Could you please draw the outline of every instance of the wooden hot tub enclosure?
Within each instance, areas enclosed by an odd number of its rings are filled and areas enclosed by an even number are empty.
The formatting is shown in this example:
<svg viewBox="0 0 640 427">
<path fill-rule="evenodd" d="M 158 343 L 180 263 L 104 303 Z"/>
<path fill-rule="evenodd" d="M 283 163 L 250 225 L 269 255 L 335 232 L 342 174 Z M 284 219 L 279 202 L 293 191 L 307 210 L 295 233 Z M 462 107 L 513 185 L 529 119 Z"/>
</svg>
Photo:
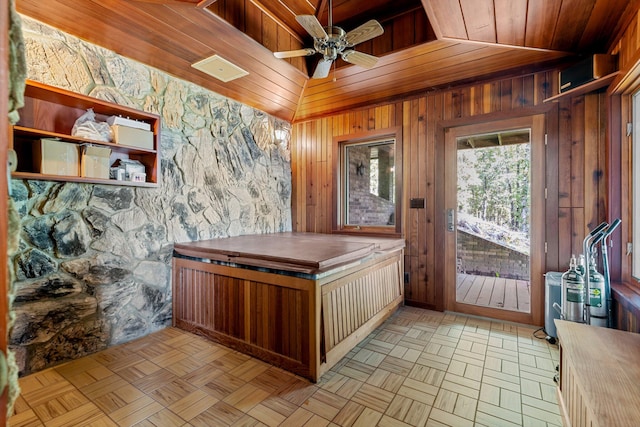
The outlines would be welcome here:
<svg viewBox="0 0 640 427">
<path fill-rule="evenodd" d="M 378 238 L 306 233 L 279 233 L 218 239 L 175 245 L 173 263 L 173 325 L 182 329 L 206 336 L 225 345 L 316 381 L 365 337 L 391 315 L 403 301 L 403 257 L 404 239 Z"/>
</svg>

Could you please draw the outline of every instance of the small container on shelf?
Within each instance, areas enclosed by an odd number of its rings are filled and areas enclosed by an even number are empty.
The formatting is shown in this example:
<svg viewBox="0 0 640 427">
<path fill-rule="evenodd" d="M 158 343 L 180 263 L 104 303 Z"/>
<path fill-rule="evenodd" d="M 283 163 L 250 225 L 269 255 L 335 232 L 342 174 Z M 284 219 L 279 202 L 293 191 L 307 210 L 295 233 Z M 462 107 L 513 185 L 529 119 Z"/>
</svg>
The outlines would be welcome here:
<svg viewBox="0 0 640 427">
<path fill-rule="evenodd" d="M 136 160 L 130 159 L 121 159 L 116 160 L 111 167 L 112 170 L 117 169 L 124 169 L 124 180 L 135 182 L 146 182 L 146 173 L 145 166 L 140 162 Z M 116 170 L 116 179 L 118 179 L 118 173 Z M 133 179 L 134 175 L 138 177 L 137 179 Z"/>
<path fill-rule="evenodd" d="M 146 173 L 139 172 L 135 172 L 130 174 L 130 181 L 135 182 L 146 182 Z"/>
<path fill-rule="evenodd" d="M 125 171 L 124 167 L 111 167 L 110 170 L 109 178 L 114 180 L 123 181 L 125 180 L 126 171 Z"/>
</svg>

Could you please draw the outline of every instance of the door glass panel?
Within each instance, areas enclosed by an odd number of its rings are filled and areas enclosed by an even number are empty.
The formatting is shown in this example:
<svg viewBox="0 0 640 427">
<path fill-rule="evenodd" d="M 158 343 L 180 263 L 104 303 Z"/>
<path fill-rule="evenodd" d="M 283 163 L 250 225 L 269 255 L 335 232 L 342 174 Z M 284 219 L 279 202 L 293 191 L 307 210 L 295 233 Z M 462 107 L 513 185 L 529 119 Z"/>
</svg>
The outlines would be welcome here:
<svg viewBox="0 0 640 427">
<path fill-rule="evenodd" d="M 456 302 L 530 313 L 530 267 L 529 250 L 530 244 L 531 188 L 530 167 L 531 161 L 530 128 L 462 137 L 457 139 L 457 202 L 456 263 L 457 272 Z"/>
</svg>

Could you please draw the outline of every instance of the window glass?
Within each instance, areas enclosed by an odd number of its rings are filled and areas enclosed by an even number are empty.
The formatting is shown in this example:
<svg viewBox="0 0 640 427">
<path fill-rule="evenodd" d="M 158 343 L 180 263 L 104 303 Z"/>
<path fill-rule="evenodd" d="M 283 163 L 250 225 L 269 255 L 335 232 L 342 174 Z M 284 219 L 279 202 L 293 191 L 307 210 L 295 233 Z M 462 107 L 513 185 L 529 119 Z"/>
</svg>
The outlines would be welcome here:
<svg viewBox="0 0 640 427">
<path fill-rule="evenodd" d="M 395 140 L 383 140 L 344 144 L 342 153 L 344 177 L 343 182 L 343 224 L 350 226 L 395 226 L 396 209 Z"/>
</svg>

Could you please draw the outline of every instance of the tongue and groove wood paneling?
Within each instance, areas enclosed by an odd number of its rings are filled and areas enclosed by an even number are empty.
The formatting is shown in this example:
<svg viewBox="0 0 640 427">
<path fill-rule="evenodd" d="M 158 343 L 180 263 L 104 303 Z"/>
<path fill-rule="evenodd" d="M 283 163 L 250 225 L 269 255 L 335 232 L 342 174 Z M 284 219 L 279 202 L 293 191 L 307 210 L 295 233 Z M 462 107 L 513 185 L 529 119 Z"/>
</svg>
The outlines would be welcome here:
<svg viewBox="0 0 640 427">
<path fill-rule="evenodd" d="M 629 6 L 632 2 L 628 0 L 541 0 L 537 1 L 511 0 L 475 0 L 443 1 L 421 0 L 439 38 L 465 40 L 489 43 L 496 43 L 533 48 L 552 49 L 560 51 L 590 53 L 604 52 L 619 28 L 634 11 Z"/>
<path fill-rule="evenodd" d="M 50 0 L 46 2 L 31 0 L 19 0 L 15 3 L 20 12 L 71 34 L 182 78 L 288 121 L 304 120 L 393 99 L 426 90 L 472 79 L 485 78 L 493 73 L 513 72 L 518 67 L 538 67 L 567 57 L 565 52 L 543 51 L 473 43 L 461 47 L 457 41 L 434 41 L 435 34 L 424 9 L 414 1 L 392 2 L 371 1 L 359 8 L 356 1 L 342 2 L 354 14 L 344 18 L 345 29 L 354 28 L 368 18 L 378 18 L 386 29 L 383 36 L 358 45 L 357 49 L 381 56 L 379 64 L 370 71 L 354 66 L 341 66 L 341 60 L 337 61 L 336 79 L 309 80 L 307 67 L 312 66 L 315 58 L 295 58 L 288 63 L 273 56 L 271 51 L 295 49 L 310 42 L 306 34 L 293 32 L 285 22 L 294 23 L 298 9 L 291 9 L 284 18 L 279 17 L 280 10 L 270 10 L 277 2 L 233 1 L 205 1 L 197 5 L 191 1 L 162 0 L 146 1 Z M 190 64 L 214 54 L 218 54 L 248 71 L 249 75 L 235 81 L 224 83 L 192 68 Z M 378 11 L 378 6 L 384 9 L 382 17 L 366 15 L 365 10 Z"/>
<path fill-rule="evenodd" d="M 271 51 L 261 46 L 216 15 L 189 3 L 172 2 L 162 5 L 156 3 L 120 1 L 115 0 L 74 2 L 67 0 L 52 0 L 45 2 L 29 0 L 20 0 L 16 6 L 18 11 L 42 22 L 48 23 L 66 32 L 199 85 L 223 95 L 287 120 L 294 118 L 300 95 L 307 81 L 305 74 L 274 57 Z M 248 71 L 249 75 L 235 81 L 224 83 L 192 68 L 191 64 L 217 53 Z"/>
<path fill-rule="evenodd" d="M 606 197 L 605 129 L 606 97 L 605 93 L 594 93 L 574 98 L 564 98 L 556 103 L 545 104 L 543 100 L 557 92 L 557 75 L 555 70 L 425 93 L 396 102 L 368 107 L 295 124 L 293 128 L 292 149 L 292 217 L 294 230 L 332 233 L 336 208 L 333 189 L 337 175 L 337 152 L 333 146 L 335 138 L 346 139 L 350 136 L 401 126 L 403 142 L 403 193 L 399 201 L 403 204 L 402 229 L 406 240 L 405 269 L 411 277 L 404 290 L 407 304 L 431 308 L 442 308 L 443 297 L 439 270 L 436 268 L 439 232 L 435 226 L 439 213 L 434 203 L 442 182 L 436 174 L 436 148 L 441 144 L 437 128 L 497 120 L 520 115 L 545 113 L 547 130 L 546 169 L 547 193 L 545 227 L 547 254 L 533 254 L 545 258 L 546 270 L 563 271 L 572 253 L 580 253 L 585 232 L 605 219 Z M 408 209 L 409 198 L 426 198 L 426 209 Z"/>
</svg>

